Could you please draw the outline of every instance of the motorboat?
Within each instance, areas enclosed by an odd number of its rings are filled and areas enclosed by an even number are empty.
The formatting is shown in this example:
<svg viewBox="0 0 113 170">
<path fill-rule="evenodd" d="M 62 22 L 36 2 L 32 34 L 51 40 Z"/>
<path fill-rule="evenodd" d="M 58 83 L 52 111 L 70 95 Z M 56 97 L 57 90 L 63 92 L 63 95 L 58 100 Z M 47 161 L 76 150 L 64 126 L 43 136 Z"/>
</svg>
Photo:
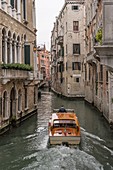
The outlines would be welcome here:
<svg viewBox="0 0 113 170">
<path fill-rule="evenodd" d="M 78 119 L 76 115 L 76 114 L 73 109 L 66 109 L 65 112 L 61 112 L 57 109 L 54 109 L 49 120 L 48 130 L 49 136 L 49 144 L 51 145 L 55 145 L 59 144 L 66 145 L 79 145 L 80 143 L 80 138 L 81 136 L 80 131 L 80 127 Z"/>
</svg>

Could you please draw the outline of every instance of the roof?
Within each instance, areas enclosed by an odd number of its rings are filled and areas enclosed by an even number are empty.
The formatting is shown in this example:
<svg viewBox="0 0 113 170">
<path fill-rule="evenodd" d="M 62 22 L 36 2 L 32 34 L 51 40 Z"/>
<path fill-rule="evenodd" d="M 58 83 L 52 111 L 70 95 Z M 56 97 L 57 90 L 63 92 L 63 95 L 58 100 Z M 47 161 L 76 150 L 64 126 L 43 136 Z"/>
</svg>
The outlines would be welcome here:
<svg viewBox="0 0 113 170">
<path fill-rule="evenodd" d="M 59 120 L 63 119 L 67 119 L 70 120 L 68 119 L 74 120 L 72 119 L 77 119 L 76 114 L 75 113 L 71 113 L 67 112 L 68 113 L 53 113 L 52 116 L 52 121 L 57 119 L 61 119 Z"/>
</svg>

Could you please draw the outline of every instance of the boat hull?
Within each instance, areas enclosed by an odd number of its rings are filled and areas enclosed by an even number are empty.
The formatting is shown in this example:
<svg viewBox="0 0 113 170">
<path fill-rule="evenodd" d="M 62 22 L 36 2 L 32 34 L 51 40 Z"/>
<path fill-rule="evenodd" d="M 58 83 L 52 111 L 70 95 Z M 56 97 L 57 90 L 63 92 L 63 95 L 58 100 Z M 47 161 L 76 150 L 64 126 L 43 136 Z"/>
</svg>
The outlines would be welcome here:
<svg viewBox="0 0 113 170">
<path fill-rule="evenodd" d="M 52 113 L 51 118 L 50 116 L 48 127 L 49 125 L 48 129 L 49 135 L 49 144 L 52 145 L 63 145 L 61 144 L 66 145 L 64 144 L 69 145 L 79 145 L 80 143 L 80 127 L 77 116 L 76 115 L 73 110 L 69 109 L 66 109 L 67 112 L 57 112 L 57 110 L 53 110 L 56 112 L 54 113 Z"/>
<path fill-rule="evenodd" d="M 79 145 L 80 143 L 80 136 L 51 136 L 50 135 L 49 140 L 50 145 L 55 145 L 59 144 L 60 145 L 66 143 L 69 145 Z"/>
</svg>

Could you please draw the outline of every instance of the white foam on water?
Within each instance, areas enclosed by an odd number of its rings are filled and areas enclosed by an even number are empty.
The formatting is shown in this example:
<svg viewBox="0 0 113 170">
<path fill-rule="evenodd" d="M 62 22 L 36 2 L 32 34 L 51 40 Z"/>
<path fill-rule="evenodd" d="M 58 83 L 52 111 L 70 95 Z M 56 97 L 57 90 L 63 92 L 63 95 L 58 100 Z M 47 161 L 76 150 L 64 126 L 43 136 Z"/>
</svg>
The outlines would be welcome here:
<svg viewBox="0 0 113 170">
<path fill-rule="evenodd" d="M 83 131 L 84 134 L 89 137 L 95 139 L 99 141 L 105 142 L 106 141 L 97 136 L 85 131 Z"/>
<path fill-rule="evenodd" d="M 102 146 L 102 147 L 110 152 L 113 157 L 113 150 L 112 150 L 105 146 Z"/>
<path fill-rule="evenodd" d="M 29 135 L 24 138 L 27 139 L 32 138 L 37 136 L 37 134 L 31 134 L 33 135 Z"/>
</svg>

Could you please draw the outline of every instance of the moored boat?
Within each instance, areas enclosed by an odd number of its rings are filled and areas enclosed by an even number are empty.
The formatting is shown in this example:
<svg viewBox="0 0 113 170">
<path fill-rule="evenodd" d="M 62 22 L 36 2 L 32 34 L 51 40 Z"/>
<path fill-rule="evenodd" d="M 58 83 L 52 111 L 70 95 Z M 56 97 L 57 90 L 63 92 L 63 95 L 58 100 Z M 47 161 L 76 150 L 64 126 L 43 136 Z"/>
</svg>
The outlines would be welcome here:
<svg viewBox="0 0 113 170">
<path fill-rule="evenodd" d="M 73 109 L 67 109 L 63 112 L 61 112 L 57 109 L 54 109 L 50 119 L 49 122 L 49 129 L 48 127 L 49 133 L 49 144 L 52 145 L 62 144 L 71 145 L 78 145 L 80 142 L 80 127 L 78 119 Z"/>
</svg>

